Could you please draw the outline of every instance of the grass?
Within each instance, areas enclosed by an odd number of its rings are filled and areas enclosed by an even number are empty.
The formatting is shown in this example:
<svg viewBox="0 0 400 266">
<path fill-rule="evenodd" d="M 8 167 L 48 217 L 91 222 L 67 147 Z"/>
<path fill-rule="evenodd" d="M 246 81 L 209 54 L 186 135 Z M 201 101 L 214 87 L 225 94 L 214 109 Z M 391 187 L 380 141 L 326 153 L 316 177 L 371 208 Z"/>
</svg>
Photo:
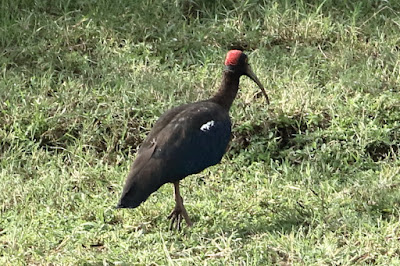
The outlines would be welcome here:
<svg viewBox="0 0 400 266">
<path fill-rule="evenodd" d="M 363 264 L 400 265 L 399 230 L 400 200 L 400 103 L 400 37 L 400 4 L 396 1 L 254 1 L 188 1 L 51 1 L 4 0 L 0 5 L 0 212 L 0 264 L 5 265 L 40 264 L 44 265 L 217 264 L 281 264 L 286 265 Z M 185 179 L 182 183 L 186 207 L 196 225 L 179 233 L 169 232 L 166 217 L 174 205 L 171 185 L 166 185 L 135 210 L 114 210 L 126 175 L 138 147 L 156 120 L 165 110 L 183 103 L 207 98 L 214 93 L 220 81 L 225 53 L 232 48 L 246 49 L 255 72 L 268 90 L 272 105 L 267 106 L 258 93 L 257 86 L 247 78 L 242 78 L 240 92 L 231 110 L 234 136 L 229 150 L 220 164 Z"/>
</svg>

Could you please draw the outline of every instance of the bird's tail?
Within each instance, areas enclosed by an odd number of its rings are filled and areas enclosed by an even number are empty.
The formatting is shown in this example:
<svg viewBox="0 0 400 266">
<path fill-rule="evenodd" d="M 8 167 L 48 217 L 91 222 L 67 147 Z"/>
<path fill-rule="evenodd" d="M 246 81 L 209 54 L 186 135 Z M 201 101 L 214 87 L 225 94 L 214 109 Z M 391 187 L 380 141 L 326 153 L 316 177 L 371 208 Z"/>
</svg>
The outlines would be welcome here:
<svg viewBox="0 0 400 266">
<path fill-rule="evenodd" d="M 145 167 L 137 171 L 131 169 L 124 186 L 122 194 L 116 208 L 136 208 L 150 196 L 154 192 L 160 188 L 165 182 L 161 182 L 161 173 L 157 172 L 158 167 Z"/>
</svg>

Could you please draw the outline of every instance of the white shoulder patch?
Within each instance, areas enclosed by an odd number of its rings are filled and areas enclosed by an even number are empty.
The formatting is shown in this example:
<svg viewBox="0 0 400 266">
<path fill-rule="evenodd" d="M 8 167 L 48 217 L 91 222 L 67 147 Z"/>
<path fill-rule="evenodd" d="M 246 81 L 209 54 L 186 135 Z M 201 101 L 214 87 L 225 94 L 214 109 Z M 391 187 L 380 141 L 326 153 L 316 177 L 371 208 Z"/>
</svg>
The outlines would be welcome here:
<svg viewBox="0 0 400 266">
<path fill-rule="evenodd" d="M 209 121 L 201 126 L 200 129 L 201 130 L 205 132 L 206 131 L 210 130 L 212 126 L 213 128 L 214 124 L 214 121 L 212 120 L 210 121 Z"/>
</svg>

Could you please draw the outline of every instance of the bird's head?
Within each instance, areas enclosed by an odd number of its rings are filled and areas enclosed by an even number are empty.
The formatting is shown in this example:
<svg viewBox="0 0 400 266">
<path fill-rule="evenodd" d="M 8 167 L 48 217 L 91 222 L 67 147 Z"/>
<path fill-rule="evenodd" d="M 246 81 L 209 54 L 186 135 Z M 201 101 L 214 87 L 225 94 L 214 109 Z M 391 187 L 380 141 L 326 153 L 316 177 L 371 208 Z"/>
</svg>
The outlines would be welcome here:
<svg viewBox="0 0 400 266">
<path fill-rule="evenodd" d="M 248 62 L 248 58 L 246 54 L 239 50 L 231 50 L 226 54 L 225 65 L 228 70 L 238 73 L 241 75 L 245 75 L 252 79 L 259 87 L 261 90 L 266 99 L 267 103 L 269 103 L 269 99 L 267 95 L 263 86 L 255 74 L 252 70 Z"/>
</svg>

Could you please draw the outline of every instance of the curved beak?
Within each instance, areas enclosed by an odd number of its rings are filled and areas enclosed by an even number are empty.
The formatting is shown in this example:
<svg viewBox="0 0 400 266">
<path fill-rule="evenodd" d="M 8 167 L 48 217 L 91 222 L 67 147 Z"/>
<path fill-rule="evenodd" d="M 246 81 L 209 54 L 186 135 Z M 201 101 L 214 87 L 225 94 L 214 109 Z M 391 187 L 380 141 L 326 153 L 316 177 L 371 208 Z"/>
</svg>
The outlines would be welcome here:
<svg viewBox="0 0 400 266">
<path fill-rule="evenodd" d="M 250 66 L 251 65 L 246 64 L 245 72 L 245 76 L 246 75 L 250 78 L 258 85 L 266 99 L 266 100 L 269 105 L 269 100 L 268 95 L 267 95 L 263 86 L 255 74 L 252 70 Z"/>
</svg>

